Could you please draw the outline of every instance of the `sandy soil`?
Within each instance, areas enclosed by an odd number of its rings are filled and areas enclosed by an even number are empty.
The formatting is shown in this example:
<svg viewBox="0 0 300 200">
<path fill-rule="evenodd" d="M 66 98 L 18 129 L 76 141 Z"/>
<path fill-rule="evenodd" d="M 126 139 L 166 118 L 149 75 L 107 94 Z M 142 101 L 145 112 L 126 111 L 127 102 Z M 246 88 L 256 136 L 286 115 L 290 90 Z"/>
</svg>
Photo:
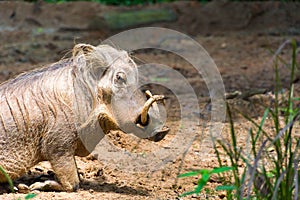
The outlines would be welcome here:
<svg viewBox="0 0 300 200">
<path fill-rule="evenodd" d="M 247 98 L 234 98 L 227 101 L 231 106 L 259 121 L 264 109 L 262 103 L 269 104 L 272 98 L 271 93 L 274 89 L 274 71 L 272 63 L 273 53 L 282 43 L 289 39 L 300 41 L 300 16 L 298 12 L 300 4 L 283 4 L 278 2 L 256 3 L 231 3 L 219 1 L 214 1 L 205 5 L 193 1 L 189 2 L 177 2 L 169 4 L 149 5 L 150 8 L 161 7 L 167 7 L 173 9 L 177 14 L 177 20 L 169 23 L 163 22 L 152 24 L 150 26 L 166 27 L 188 34 L 204 47 L 217 65 L 223 80 L 227 93 L 238 91 L 245 93 L 259 90 L 258 94 L 251 95 Z M 184 60 L 172 54 L 160 51 L 151 50 L 134 52 L 134 56 L 144 63 L 156 62 L 164 64 L 181 73 L 188 81 L 196 92 L 202 113 L 194 113 L 194 108 L 186 105 L 179 105 L 178 101 L 172 93 L 164 88 L 149 86 L 155 93 L 163 93 L 170 97 L 168 101 L 168 125 L 172 131 L 164 140 L 158 143 L 138 140 L 132 136 L 125 136 L 120 133 L 114 133 L 109 139 L 117 147 L 135 154 L 148 156 L 151 161 L 151 152 L 171 143 L 176 133 L 187 134 L 188 137 L 197 136 L 184 154 L 180 154 L 156 170 L 152 168 L 160 163 L 153 163 L 148 170 L 142 164 L 138 166 L 125 166 L 115 160 L 104 159 L 101 153 L 97 153 L 96 157 L 76 158 L 79 173 L 82 180 L 80 189 L 76 192 L 71 193 L 61 192 L 43 192 L 35 191 L 38 195 L 36 199 L 153 199 L 179 199 L 178 195 L 190 190 L 197 184 L 197 178 L 178 179 L 176 175 L 193 169 L 218 167 L 217 160 L 210 143 L 207 139 L 208 129 L 204 126 L 208 123 L 209 115 L 209 94 L 203 78 Z M 92 3 L 72 3 L 57 5 L 41 3 L 32 4 L 21 2 L 0 2 L 0 81 L 2 82 L 22 72 L 27 71 L 58 60 L 67 55 L 75 43 L 83 42 L 96 45 L 108 37 L 123 30 L 112 30 L 93 26 L 95 17 L 99 13 L 109 11 L 118 11 L 126 9 L 142 9 L 143 5 L 131 8 L 104 6 Z M 54 176 L 49 163 L 45 162 L 34 167 L 16 183 L 29 184 L 38 180 L 52 179 Z M 221 183 L 217 177 L 209 181 L 207 193 L 199 196 L 191 196 L 183 199 L 224 199 L 224 193 L 211 189 Z M 251 124 L 234 112 L 234 118 L 238 133 L 238 144 L 245 147 L 247 131 Z M 191 113 L 191 117 L 196 118 L 201 126 L 196 126 L 187 120 L 180 120 L 180 106 Z M 280 66 L 283 87 L 287 87 L 289 81 L 287 68 Z M 25 196 L 20 193 L 14 194 L 3 192 L 0 199 L 14 199 Z M 222 134 L 225 139 L 229 137 L 229 124 L 225 121 Z M 280 55 L 289 59 L 291 53 L 290 48 L 286 48 Z M 272 131 L 272 124 L 268 122 L 266 126 L 266 130 Z M 299 84 L 295 83 L 296 96 L 299 92 Z M 164 81 L 172 81 L 176 85 L 177 81 L 169 77 Z M 190 98 L 181 91 L 185 99 Z M 223 161 L 225 165 L 228 161 L 225 157 Z"/>
</svg>

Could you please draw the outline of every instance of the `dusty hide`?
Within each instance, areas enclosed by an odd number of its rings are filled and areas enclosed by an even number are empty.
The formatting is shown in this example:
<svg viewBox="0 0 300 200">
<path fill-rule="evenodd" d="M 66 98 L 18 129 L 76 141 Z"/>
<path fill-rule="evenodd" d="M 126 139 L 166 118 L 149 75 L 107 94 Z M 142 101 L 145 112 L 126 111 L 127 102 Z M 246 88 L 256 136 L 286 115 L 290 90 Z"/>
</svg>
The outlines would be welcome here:
<svg viewBox="0 0 300 200">
<path fill-rule="evenodd" d="M 137 86 L 137 80 L 135 71 L 136 67 L 126 52 L 117 50 L 109 46 L 103 45 L 96 47 L 84 44 L 78 44 L 73 49 L 71 58 L 62 60 L 47 67 L 22 74 L 15 78 L 0 85 L 0 165 L 12 179 L 16 179 L 27 172 L 33 166 L 42 161 L 49 161 L 55 173 L 59 183 L 55 190 L 75 191 L 78 187 L 79 181 L 74 156 L 86 156 L 94 150 L 96 146 L 108 131 L 119 129 L 111 110 L 111 101 L 105 101 L 104 96 L 116 96 L 112 93 L 116 91 L 120 98 L 116 100 L 117 104 L 124 98 L 123 94 L 131 93 L 127 89 Z M 5 176 L 0 172 L 0 183 L 6 181 Z M 126 70 L 131 74 L 121 79 Z M 129 84 L 124 84 L 125 78 Z M 38 187 L 32 184 L 33 188 Z"/>
<path fill-rule="evenodd" d="M 101 45 L 97 47 L 84 44 L 79 44 L 74 47 L 71 58 L 62 60 L 49 66 L 29 72 L 24 73 L 13 79 L 3 83 L 0 87 L 0 104 L 1 108 L 0 115 L 0 127 L 5 134 L 18 134 L 18 137 L 35 138 L 37 133 L 44 134 L 55 129 L 61 132 L 61 129 L 67 129 L 72 132 L 78 131 L 87 134 L 91 132 L 95 132 L 100 126 L 96 123 L 86 123 L 87 119 L 96 118 L 93 114 L 101 102 L 99 102 L 97 97 L 98 91 L 98 83 L 105 73 L 108 67 L 116 60 L 121 57 L 129 57 L 125 51 L 118 51 L 106 45 Z M 88 124 L 90 127 L 83 127 L 82 124 Z"/>
</svg>

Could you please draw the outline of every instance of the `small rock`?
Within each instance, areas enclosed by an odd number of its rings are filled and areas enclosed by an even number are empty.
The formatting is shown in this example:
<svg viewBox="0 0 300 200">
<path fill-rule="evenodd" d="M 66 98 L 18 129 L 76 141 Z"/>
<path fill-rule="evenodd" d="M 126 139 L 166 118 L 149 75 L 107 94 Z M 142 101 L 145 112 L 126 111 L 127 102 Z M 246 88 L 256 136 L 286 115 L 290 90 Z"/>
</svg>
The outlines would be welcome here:
<svg viewBox="0 0 300 200">
<path fill-rule="evenodd" d="M 92 161 L 97 160 L 97 157 L 95 157 L 99 155 L 95 154 L 97 155 L 89 154 L 86 158 L 87 160 L 91 160 Z"/>
<path fill-rule="evenodd" d="M 23 193 L 28 193 L 29 191 L 29 187 L 25 184 L 21 183 L 17 185 L 18 192 Z"/>
<path fill-rule="evenodd" d="M 217 183 L 221 183 L 222 179 L 222 178 L 217 175 L 213 174 L 213 176 L 212 174 L 209 180 L 209 182 L 213 182 L 212 183 L 216 182 Z"/>
<path fill-rule="evenodd" d="M 221 45 L 221 49 L 222 47 L 223 49 L 227 47 L 227 44 L 226 43 L 222 43 Z"/>
<path fill-rule="evenodd" d="M 220 197 L 218 198 L 224 199 L 226 196 L 226 191 L 221 191 L 223 192 L 220 192 L 218 196 Z"/>
</svg>

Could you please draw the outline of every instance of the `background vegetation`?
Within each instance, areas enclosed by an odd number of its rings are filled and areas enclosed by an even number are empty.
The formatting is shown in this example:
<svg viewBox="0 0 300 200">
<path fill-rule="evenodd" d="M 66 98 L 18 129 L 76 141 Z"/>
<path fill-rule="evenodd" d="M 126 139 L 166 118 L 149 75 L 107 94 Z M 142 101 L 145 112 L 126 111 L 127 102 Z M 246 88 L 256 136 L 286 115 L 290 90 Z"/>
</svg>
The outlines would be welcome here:
<svg viewBox="0 0 300 200">
<path fill-rule="evenodd" d="M 42 0 L 49 3 L 61 3 L 75 1 L 83 1 L 96 2 L 109 5 L 123 5 L 128 6 L 146 4 L 151 4 L 167 2 L 179 1 L 177 0 Z M 278 0 L 276 1 L 287 2 L 299 2 L 300 0 Z M 211 0 L 196 0 L 203 3 L 206 3 L 210 1 Z M 30 2 L 35 2 L 39 0 L 37 0 L 24 0 Z M 241 3 L 241 0 L 231 0 L 234 1 L 240 1 Z M 255 1 L 253 0 L 244 0 L 247 1 Z M 261 0 L 264 1 L 269 1 L 267 0 Z M 271 0 L 274 1 L 276 0 Z"/>
<path fill-rule="evenodd" d="M 109 5 L 124 5 L 129 6 L 143 4 L 150 4 L 166 2 L 172 2 L 176 0 L 44 0 L 45 2 L 52 3 L 61 3 L 73 1 L 85 1 L 96 2 Z M 31 2 L 35 2 L 38 0 L 25 0 Z"/>
</svg>

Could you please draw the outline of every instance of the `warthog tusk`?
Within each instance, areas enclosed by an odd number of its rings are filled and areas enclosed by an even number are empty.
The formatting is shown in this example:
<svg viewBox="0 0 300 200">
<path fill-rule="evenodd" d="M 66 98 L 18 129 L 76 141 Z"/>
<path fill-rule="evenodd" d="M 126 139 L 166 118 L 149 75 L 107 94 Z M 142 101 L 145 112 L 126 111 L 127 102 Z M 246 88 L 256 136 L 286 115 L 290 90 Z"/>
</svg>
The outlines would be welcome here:
<svg viewBox="0 0 300 200">
<path fill-rule="evenodd" d="M 153 96 L 151 92 L 148 90 L 146 90 L 145 93 L 148 99 L 149 98 Z"/>
<path fill-rule="evenodd" d="M 152 106 L 156 113 L 159 113 L 159 109 L 158 106 L 156 102 L 153 102 Z M 145 93 L 147 97 L 147 98 L 151 98 L 153 96 L 151 92 L 148 90 L 146 90 Z"/>
<path fill-rule="evenodd" d="M 148 120 L 148 116 L 147 115 L 150 108 L 153 103 L 157 108 L 158 111 L 158 108 L 156 102 L 156 101 L 160 101 L 164 99 L 165 98 L 164 95 L 152 95 L 150 91 L 146 91 L 146 95 L 148 95 L 150 97 L 146 102 L 143 107 L 141 114 L 141 121 L 142 125 L 145 125 L 146 124 Z"/>
</svg>

